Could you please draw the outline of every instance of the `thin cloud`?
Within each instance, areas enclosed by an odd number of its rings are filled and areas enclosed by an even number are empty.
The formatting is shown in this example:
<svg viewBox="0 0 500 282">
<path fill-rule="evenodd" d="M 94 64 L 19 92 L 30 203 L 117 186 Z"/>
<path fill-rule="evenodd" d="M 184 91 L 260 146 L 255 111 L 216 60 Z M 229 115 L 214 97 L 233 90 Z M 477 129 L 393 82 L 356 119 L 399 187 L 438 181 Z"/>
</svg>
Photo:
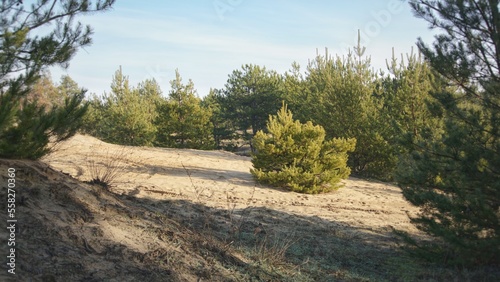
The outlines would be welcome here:
<svg viewBox="0 0 500 282">
<path fill-rule="evenodd" d="M 331 54 L 346 55 L 348 47 L 353 47 L 356 43 L 357 28 L 364 26 L 372 11 L 376 11 L 385 5 L 371 4 L 361 5 L 359 1 L 345 2 L 316 1 L 306 4 L 301 1 L 282 1 L 240 1 L 220 19 L 210 2 L 194 6 L 181 2 L 167 5 L 162 1 L 150 2 L 118 1 L 116 9 L 108 13 L 91 17 L 91 25 L 95 28 L 94 45 L 79 53 L 71 63 L 68 74 L 79 78 L 76 82 L 98 94 L 108 89 L 113 74 L 121 64 L 133 85 L 148 77 L 161 78 L 160 84 L 165 94 L 169 90 L 168 80 L 174 78 L 174 69 L 179 68 L 184 79 L 192 78 L 201 95 L 205 95 L 210 87 L 218 88 L 223 87 L 228 75 L 243 64 L 249 63 L 261 65 L 279 72 L 287 71 L 294 60 L 304 67 L 316 54 L 316 49 L 322 55 L 326 46 Z M 403 14 L 393 17 L 391 24 L 383 29 L 377 37 L 372 37 L 367 47 L 367 54 L 371 56 L 374 69 L 385 68 L 385 59 L 390 59 L 392 47 L 396 47 L 396 54 L 409 52 L 418 35 L 425 35 L 426 28 L 408 28 L 408 24 L 414 22 L 408 8 Z M 411 35 L 416 29 L 425 31 L 420 34 Z M 410 32 L 398 34 L 403 27 Z M 96 76 L 100 78 L 89 79 Z"/>
</svg>

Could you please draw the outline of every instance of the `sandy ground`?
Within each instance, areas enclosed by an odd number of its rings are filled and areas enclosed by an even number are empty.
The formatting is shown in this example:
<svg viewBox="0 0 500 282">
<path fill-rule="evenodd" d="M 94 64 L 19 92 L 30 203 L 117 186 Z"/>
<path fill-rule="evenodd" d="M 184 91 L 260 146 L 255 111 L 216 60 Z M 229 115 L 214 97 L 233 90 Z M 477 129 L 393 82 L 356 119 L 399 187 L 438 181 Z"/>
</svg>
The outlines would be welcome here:
<svg viewBox="0 0 500 282">
<path fill-rule="evenodd" d="M 53 153 L 38 161 L 0 159 L 0 198 L 7 199 L 8 169 L 15 168 L 16 226 L 15 233 L 16 275 L 0 271 L 0 281 L 266 281 L 492 281 L 496 272 L 483 271 L 458 273 L 454 270 L 424 266 L 397 248 L 403 241 L 392 232 L 393 228 L 409 232 L 413 237 L 429 239 L 410 224 L 408 215 L 414 215 L 419 211 L 405 201 L 398 187 L 385 183 L 350 178 L 344 181 L 344 187 L 332 193 L 317 195 L 305 195 L 256 184 L 250 173 L 251 159 L 228 152 L 129 147 L 107 144 L 89 136 L 77 135 L 58 146 Z M 100 173 L 117 173 L 109 188 L 87 182 L 95 177 L 94 170 Z M 15 235 L 0 231 L 0 242 L 6 242 Z M 10 253 L 8 244 L 0 244 L 0 254 Z M 0 220 L 6 222 L 8 214 L 0 212 Z M 0 208 L 7 211 L 7 201 L 0 202 Z"/>
<path fill-rule="evenodd" d="M 78 135 L 60 145 L 55 152 L 42 160 L 51 166 L 84 181 L 91 179 L 89 162 L 93 162 L 99 166 L 118 166 L 118 175 L 111 190 L 116 193 L 130 195 L 135 197 L 160 200 L 165 199 L 181 199 L 228 211 L 241 210 L 254 207 L 260 211 L 259 207 L 280 211 L 288 214 L 313 217 L 318 219 L 318 224 L 341 226 L 348 226 L 385 235 L 392 227 L 414 233 L 419 233 L 409 221 L 408 214 L 413 215 L 419 210 L 405 201 L 398 187 L 385 183 L 363 180 L 352 177 L 344 181 L 345 186 L 337 191 L 319 195 L 306 195 L 263 186 L 256 183 L 250 174 L 251 162 L 250 158 L 223 151 L 208 151 L 119 146 L 107 144 L 89 136 Z M 257 218 L 267 216 L 251 213 Z"/>
<path fill-rule="evenodd" d="M 419 211 L 405 201 L 398 187 L 385 183 L 350 178 L 344 181 L 345 186 L 337 191 L 319 195 L 305 195 L 256 184 L 250 173 L 251 158 L 220 151 L 207 151 L 118 146 L 104 143 L 90 136 L 77 135 L 58 146 L 54 152 L 39 161 L 0 159 L 0 198 L 7 199 L 8 169 L 16 169 L 16 228 L 14 233 L 0 232 L 0 254 L 10 253 L 7 240 L 15 235 L 16 275 L 0 271 L 0 281 L 253 281 L 492 281 L 498 271 L 459 272 L 421 264 L 397 247 L 403 241 L 392 232 L 393 228 L 409 232 L 414 238 L 429 239 L 410 224 L 408 215 L 414 215 Z M 89 182 L 95 177 L 94 169 L 99 173 L 117 173 L 109 188 Z M 6 222 L 8 213 L 0 213 L 0 220 Z M 0 202 L 0 208 L 7 211 L 7 201 Z"/>
</svg>

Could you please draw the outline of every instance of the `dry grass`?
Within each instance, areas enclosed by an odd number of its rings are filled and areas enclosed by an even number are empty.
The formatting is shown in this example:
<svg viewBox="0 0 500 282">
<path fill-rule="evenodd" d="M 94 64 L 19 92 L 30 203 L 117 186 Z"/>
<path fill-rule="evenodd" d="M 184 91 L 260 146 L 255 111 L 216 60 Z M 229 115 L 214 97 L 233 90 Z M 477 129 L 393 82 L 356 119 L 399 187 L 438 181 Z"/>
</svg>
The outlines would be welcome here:
<svg viewBox="0 0 500 282">
<path fill-rule="evenodd" d="M 249 217 L 253 208 L 251 205 L 252 200 L 254 197 L 256 187 L 254 186 L 253 190 L 251 194 L 246 201 L 244 205 L 241 209 L 241 211 L 239 215 L 236 214 L 236 209 L 238 206 L 234 196 L 237 192 L 232 189 L 231 190 L 227 189 L 225 190 L 227 210 L 227 215 L 229 219 L 229 223 L 231 228 L 231 236 L 234 238 L 238 238 L 241 234 L 243 224 L 249 220 Z"/>
<path fill-rule="evenodd" d="M 276 234 L 271 234 L 265 233 L 262 237 L 258 239 L 253 251 L 254 251 L 255 256 L 254 258 L 261 263 L 265 264 L 269 264 L 275 267 L 284 265 L 287 260 L 285 255 L 291 246 L 299 241 L 293 234 L 284 235 Z M 256 236 L 263 232 L 256 232 Z"/>
<path fill-rule="evenodd" d="M 86 167 L 91 179 L 87 182 L 91 184 L 96 184 L 108 189 L 115 185 L 115 181 L 124 173 L 124 169 L 126 166 L 126 157 L 133 151 L 129 148 L 124 146 L 117 150 L 111 150 L 105 146 L 99 144 L 99 145 L 92 145 L 92 152 L 86 158 Z"/>
<path fill-rule="evenodd" d="M 220 236 L 222 228 L 215 223 L 219 217 L 216 209 L 205 208 L 201 208 L 201 225 L 194 223 L 192 219 L 190 224 L 194 233 L 198 234 L 195 238 L 199 245 L 198 247 L 212 252 L 220 260 L 226 260 L 228 264 L 234 261 L 234 253 L 246 252 L 251 261 L 256 262 L 254 268 L 262 268 L 259 272 L 268 269 L 273 269 L 267 275 L 281 281 L 287 277 L 297 276 L 299 273 L 296 267 L 288 263 L 286 257 L 286 253 L 291 246 L 299 241 L 295 235 L 291 234 L 276 234 L 267 230 L 262 224 L 256 224 L 251 217 L 251 212 L 255 207 L 251 205 L 255 192 L 257 183 L 254 185 L 252 193 L 246 198 L 242 204 L 237 202 L 238 189 L 225 187 L 226 211 L 228 231 L 225 235 Z M 202 206 L 206 206 L 205 200 L 210 199 L 214 193 L 205 195 L 205 188 L 196 185 L 189 168 L 181 161 L 181 165 L 190 181 L 194 203 Z M 211 279 L 211 272 L 205 270 L 200 272 L 200 276 L 206 279 Z M 256 227 L 250 230 L 244 228 L 247 223 Z M 248 234 L 251 238 L 249 242 Z"/>
<path fill-rule="evenodd" d="M 136 148 L 126 161 L 119 156 L 110 159 L 105 147 L 100 152 L 107 157 L 95 155 L 95 166 L 104 166 L 113 171 L 128 163 L 129 167 L 125 168 L 127 181 L 117 181 L 121 172 L 110 182 L 118 185 L 109 191 L 104 190 L 92 210 L 101 210 L 104 220 L 95 222 L 103 225 L 103 229 L 120 222 L 121 231 L 127 234 L 136 229 L 129 244 L 147 249 L 145 263 L 152 267 L 168 268 L 172 274 L 192 274 L 187 279 L 174 281 L 468 281 L 495 281 L 500 273 L 499 267 L 480 267 L 473 269 L 458 269 L 419 261 L 396 247 L 401 242 L 391 231 L 390 227 L 405 228 L 415 235 L 420 235 L 407 221 L 407 212 L 413 209 L 403 201 L 399 189 L 390 185 L 351 178 L 344 189 L 325 195 L 307 196 L 254 185 L 243 158 L 219 152 L 149 148 Z M 89 179 L 87 175 L 79 175 L 73 167 L 78 167 L 88 153 L 84 146 L 96 141 L 82 137 L 77 148 L 53 157 L 53 164 L 83 180 Z M 131 258 L 116 252 L 111 254 L 117 263 L 128 263 Z M 121 243 L 124 237 L 117 237 L 116 227 L 107 237 Z M 118 198 L 108 205 L 102 199 L 111 195 Z M 97 245 L 106 243 L 100 238 L 94 238 Z M 122 149 L 114 145 L 106 145 L 110 150 Z M 139 278 L 142 272 L 136 272 L 130 277 Z M 45 221 L 51 222 L 65 217 L 55 217 Z M 138 190 L 137 194 L 131 196 L 126 192 Z M 124 191 L 121 197 L 117 191 Z M 63 184 L 69 180 L 59 180 Z M 159 243 L 163 249 L 155 247 Z"/>
</svg>

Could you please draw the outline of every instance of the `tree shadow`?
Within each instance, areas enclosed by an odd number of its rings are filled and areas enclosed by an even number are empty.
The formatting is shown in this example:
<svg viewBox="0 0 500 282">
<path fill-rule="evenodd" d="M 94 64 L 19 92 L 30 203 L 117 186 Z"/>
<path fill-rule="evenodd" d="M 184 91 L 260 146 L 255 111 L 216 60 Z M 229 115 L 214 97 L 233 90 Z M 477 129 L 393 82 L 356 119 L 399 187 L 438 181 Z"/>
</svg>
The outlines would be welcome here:
<svg viewBox="0 0 500 282">
<path fill-rule="evenodd" d="M 37 162 L 6 161 L 0 160 L 0 171 L 7 171 L 8 166 L 19 168 L 16 180 L 18 187 L 17 197 L 19 205 L 17 209 L 19 227 L 16 236 L 17 276 L 13 279 L 4 272 L 0 273 L 0 280 L 5 281 L 228 281 L 373 281 L 451 280 L 488 280 L 498 273 L 498 269 L 485 276 L 468 276 L 464 279 L 454 270 L 432 267 L 428 270 L 397 248 L 398 238 L 389 231 L 347 225 L 343 223 L 318 217 L 291 213 L 267 207 L 246 206 L 242 208 L 226 209 L 209 207 L 201 201 L 170 199 L 136 198 L 129 195 L 116 195 L 96 185 L 87 185 Z M 136 237 L 126 240 L 117 233 L 103 231 L 103 226 L 119 226 L 118 231 L 128 229 L 143 230 Z M 1 253 L 7 253 L 6 235 L 2 232 Z M 135 238 L 148 247 L 138 250 L 134 245 Z M 2 187 L 0 196 L 6 196 L 6 189 Z M 5 211 L 7 207 L 5 200 L 0 205 Z M 5 220 L 6 213 L 1 213 L 1 219 Z"/>
<path fill-rule="evenodd" d="M 254 187 L 256 184 L 250 172 L 251 171 L 245 172 L 237 170 L 209 168 L 205 167 L 188 165 L 184 166 L 172 165 L 168 165 L 148 164 L 142 160 L 140 161 L 126 160 L 126 166 L 122 163 L 108 163 L 104 160 L 98 161 L 95 163 L 97 167 L 101 166 L 103 170 L 109 169 L 113 169 L 113 166 L 118 166 L 119 175 L 123 175 L 127 173 L 135 173 L 145 178 L 149 178 L 153 176 L 168 177 L 176 176 L 177 177 L 189 177 L 195 180 L 205 180 L 212 181 L 217 184 L 227 181 L 232 182 L 230 183 L 250 187 Z M 68 173 L 72 173 L 76 178 L 81 176 L 90 169 L 80 162 L 72 161 L 63 161 L 59 160 L 54 162 L 56 162 L 60 165 L 64 166 Z M 128 179 L 124 180 L 119 177 L 115 181 L 120 184 L 124 181 L 128 181 Z"/>
<path fill-rule="evenodd" d="M 295 269 L 303 279 L 317 281 L 358 280 L 362 281 L 375 280 L 401 280 L 405 273 L 400 273 L 405 268 L 395 262 L 411 261 L 407 255 L 397 248 L 398 238 L 391 232 L 374 231 L 367 228 L 350 226 L 343 223 L 328 220 L 315 216 L 306 216 L 264 207 L 247 207 L 233 210 L 219 209 L 186 200 L 162 200 L 146 198 L 136 198 L 137 203 L 154 211 L 163 213 L 170 218 L 207 237 L 211 237 L 230 245 L 253 259 L 256 264 L 272 264 L 266 267 Z"/>
<path fill-rule="evenodd" d="M 150 147 L 147 148 L 147 150 L 153 150 L 161 152 L 169 152 L 173 154 L 177 154 L 180 152 L 194 158 L 203 157 L 215 158 L 231 162 L 234 161 L 242 161 L 240 160 L 248 161 L 251 159 L 250 157 L 239 155 L 229 151 L 221 150 L 199 150 L 195 149 L 177 148 Z"/>
<path fill-rule="evenodd" d="M 211 181 L 215 185 L 223 185 L 227 183 L 249 187 L 254 187 L 257 185 L 253 177 L 250 172 L 244 172 L 236 170 L 223 169 L 209 168 L 197 166 L 190 166 L 180 167 L 164 165 L 157 165 L 141 164 L 133 167 L 128 167 L 124 170 L 123 174 L 130 172 L 139 174 L 148 178 L 155 176 L 165 177 L 166 178 L 174 176 L 179 177 L 191 178 L 194 182 L 199 181 Z"/>
<path fill-rule="evenodd" d="M 15 245 L 16 265 L 15 276 L 3 271 L 0 275 L 1 281 L 113 281 L 180 281 L 178 274 L 165 265 L 148 263 L 149 253 L 142 253 L 103 235 L 96 222 L 96 206 L 91 206 L 80 200 L 75 193 L 98 193 L 104 196 L 107 192 L 96 186 L 86 186 L 63 174 L 54 171 L 36 162 L 0 160 L 0 169 L 7 163 L 9 167 L 16 167 L 16 196 L 18 200 L 16 204 L 16 228 Z M 106 198 L 100 201 L 102 205 L 116 204 L 107 201 L 114 196 L 108 194 Z M 1 254 L 7 254 L 9 248 L 5 242 L 0 248 Z M 59 177 L 58 181 L 54 181 L 43 171 L 48 171 Z M 1 196 L 6 196 L 7 188 L 0 190 Z M 2 242 L 7 239 L 5 232 L 1 232 Z M 5 200 L 0 206 L 6 210 Z M 4 265 L 8 262 L 4 256 Z M 0 216 L 5 219 L 5 212 Z"/>
</svg>

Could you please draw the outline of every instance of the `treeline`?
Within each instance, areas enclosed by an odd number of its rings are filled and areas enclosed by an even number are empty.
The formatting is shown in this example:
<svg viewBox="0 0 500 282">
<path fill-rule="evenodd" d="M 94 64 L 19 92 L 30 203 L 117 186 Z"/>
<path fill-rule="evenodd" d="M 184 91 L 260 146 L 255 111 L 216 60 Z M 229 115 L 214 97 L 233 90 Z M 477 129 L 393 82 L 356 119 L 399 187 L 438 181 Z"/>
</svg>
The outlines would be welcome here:
<svg viewBox="0 0 500 282">
<path fill-rule="evenodd" d="M 111 82 L 111 91 L 99 96 L 95 95 L 89 99 L 90 106 L 85 119 L 83 131 L 109 142 L 126 145 L 205 149 L 234 149 L 244 144 L 252 145 L 251 140 L 259 130 L 266 131 L 266 123 L 270 115 L 275 115 L 284 101 L 298 120 L 322 126 L 325 130 L 326 138 L 355 138 L 357 143 L 356 149 L 350 154 L 348 164 L 355 174 L 387 180 L 392 179 L 399 164 L 407 164 L 410 150 L 407 144 L 424 137 L 421 129 L 425 127 L 439 130 L 441 121 L 431 114 L 426 106 L 430 91 L 441 88 L 428 66 L 417 54 L 411 53 L 405 57 L 389 59 L 386 73 L 374 70 L 360 46 L 345 56 L 331 56 L 326 52 L 310 61 L 304 71 L 295 62 L 290 70 L 282 74 L 262 66 L 248 64 L 230 74 L 224 88 L 211 90 L 203 99 L 198 96 L 193 81 L 183 82 L 179 71 L 171 82 L 169 91 L 164 95 L 160 86 L 155 80 L 146 80 L 133 87 L 121 69 L 117 70 Z"/>
<path fill-rule="evenodd" d="M 175 79 L 171 81 L 171 89 L 167 96 L 163 95 L 159 85 L 155 80 L 145 80 L 134 87 L 130 86 L 128 77 L 124 75 L 121 68 L 114 74 L 111 86 L 111 91 L 100 96 L 94 95 L 90 101 L 89 111 L 85 117 L 85 123 L 83 131 L 109 142 L 118 144 L 140 146 L 151 146 L 204 149 L 214 149 L 214 142 L 212 136 L 212 127 L 210 120 L 212 114 L 209 108 L 202 106 L 202 101 L 197 95 L 192 81 L 184 84 L 178 71 Z"/>
</svg>

